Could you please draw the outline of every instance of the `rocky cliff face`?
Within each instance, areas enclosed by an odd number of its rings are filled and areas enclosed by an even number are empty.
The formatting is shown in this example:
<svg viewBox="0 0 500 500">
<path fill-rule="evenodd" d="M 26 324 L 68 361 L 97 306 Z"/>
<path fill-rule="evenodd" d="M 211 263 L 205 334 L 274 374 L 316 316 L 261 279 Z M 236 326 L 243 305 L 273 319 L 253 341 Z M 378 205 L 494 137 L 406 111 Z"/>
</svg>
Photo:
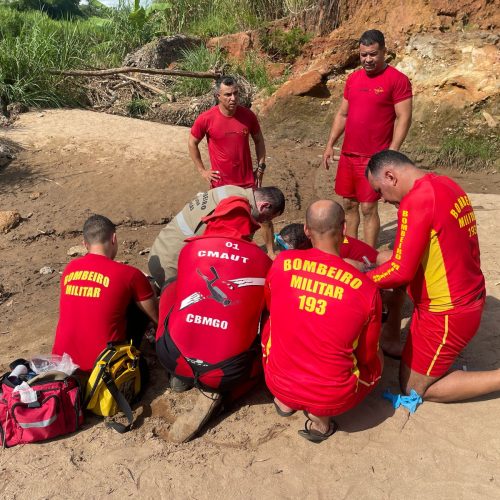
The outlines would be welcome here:
<svg viewBox="0 0 500 500">
<path fill-rule="evenodd" d="M 278 137 L 325 142 L 333 116 L 339 104 L 345 79 L 358 65 L 357 39 L 364 30 L 375 28 L 385 32 L 391 63 L 410 77 L 414 90 L 414 119 L 411 131 L 405 145 L 407 151 L 420 154 L 424 151 L 439 147 L 445 133 L 459 130 L 464 133 L 487 134 L 498 140 L 500 74 L 499 37 L 495 32 L 500 23 L 500 10 L 497 2 L 484 0 L 468 1 L 426 1 L 422 0 L 394 2 L 382 0 L 378 2 L 364 1 L 344 2 L 341 26 L 326 36 L 316 37 L 307 44 L 292 69 L 292 78 L 276 91 L 271 98 L 257 99 L 256 106 L 264 122 Z"/>
</svg>

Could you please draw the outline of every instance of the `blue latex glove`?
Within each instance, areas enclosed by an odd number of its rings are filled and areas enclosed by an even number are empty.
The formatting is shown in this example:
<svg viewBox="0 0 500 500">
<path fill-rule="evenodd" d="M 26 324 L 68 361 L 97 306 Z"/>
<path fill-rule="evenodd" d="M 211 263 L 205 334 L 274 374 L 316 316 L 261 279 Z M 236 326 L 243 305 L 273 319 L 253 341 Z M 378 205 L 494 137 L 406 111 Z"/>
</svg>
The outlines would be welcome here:
<svg viewBox="0 0 500 500">
<path fill-rule="evenodd" d="M 401 405 L 410 411 L 410 413 L 414 413 L 419 405 L 423 402 L 422 398 L 416 391 L 412 389 L 409 396 L 404 395 L 400 394 L 392 394 L 390 390 L 386 389 L 382 395 L 382 397 L 390 401 L 395 409 L 399 408 Z"/>
</svg>

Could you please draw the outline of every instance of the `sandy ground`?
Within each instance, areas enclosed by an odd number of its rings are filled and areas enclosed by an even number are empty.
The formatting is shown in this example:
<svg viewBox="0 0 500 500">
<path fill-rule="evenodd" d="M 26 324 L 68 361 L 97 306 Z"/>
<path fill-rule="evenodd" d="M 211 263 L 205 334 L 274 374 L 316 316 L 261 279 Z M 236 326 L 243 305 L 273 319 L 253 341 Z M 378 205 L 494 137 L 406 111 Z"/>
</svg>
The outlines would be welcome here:
<svg viewBox="0 0 500 500">
<path fill-rule="evenodd" d="M 148 347 L 145 353 L 153 372 L 153 382 L 137 411 L 138 427 L 124 436 L 107 429 L 98 417 L 89 417 L 81 432 L 57 440 L 0 451 L 0 498 L 119 498 L 136 495 L 142 498 L 441 498 L 500 498 L 500 435 L 497 428 L 500 402 L 495 396 L 471 402 L 445 405 L 426 403 L 412 416 L 395 410 L 379 396 L 385 387 L 397 388 L 397 362 L 388 359 L 381 384 L 362 406 L 337 418 L 341 431 L 322 445 L 311 445 L 296 434 L 305 419 L 300 413 L 286 420 L 276 415 L 268 392 L 262 387 L 215 420 L 201 436 L 185 446 L 168 443 L 161 438 L 177 414 L 189 405 L 189 396 L 173 395 L 166 389 L 166 378 Z M 186 155 L 187 129 L 78 110 L 53 110 L 22 115 L 11 129 L 0 131 L 0 138 L 20 147 L 19 158 L 0 173 L 0 210 L 18 209 L 24 219 L 21 225 L 0 237 L 1 256 L 0 285 L 14 295 L 0 304 L 0 371 L 6 371 L 8 363 L 19 356 L 30 356 L 50 351 L 58 313 L 58 276 L 70 259 L 66 250 L 80 242 L 80 227 L 90 212 L 104 213 L 119 224 L 120 253 L 118 258 L 145 270 L 148 257 L 138 253 L 151 245 L 161 226 L 204 186 Z M 469 369 L 499 369 L 500 270 L 499 239 L 500 175 L 483 172 L 475 175 L 455 175 L 471 195 L 477 215 L 488 298 L 480 332 L 457 362 Z M 278 185 L 286 192 L 288 207 L 276 226 L 302 219 L 304 207 L 315 198 L 330 196 L 334 172 L 318 169 L 321 147 L 315 144 L 287 143 L 268 140 L 269 167 L 265 183 Z M 395 209 L 382 205 L 383 243 L 391 240 L 395 225 Z M 38 269 L 48 264 L 56 272 L 41 276 Z"/>
</svg>

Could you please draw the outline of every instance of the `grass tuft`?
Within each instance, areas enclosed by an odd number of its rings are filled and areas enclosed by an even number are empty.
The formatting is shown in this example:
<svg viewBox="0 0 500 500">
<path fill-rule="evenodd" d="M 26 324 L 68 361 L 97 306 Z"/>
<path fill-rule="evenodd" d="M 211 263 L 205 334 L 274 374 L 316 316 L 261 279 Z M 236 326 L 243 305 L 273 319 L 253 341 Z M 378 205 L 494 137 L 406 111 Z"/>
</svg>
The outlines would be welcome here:
<svg viewBox="0 0 500 500">
<path fill-rule="evenodd" d="M 145 99 L 135 98 L 137 99 L 133 99 L 127 103 L 127 111 L 129 115 L 133 117 L 137 117 L 145 115 L 149 111 L 150 107 L 150 102 Z"/>
<path fill-rule="evenodd" d="M 213 70 L 222 66 L 225 61 L 221 49 L 211 50 L 203 46 L 197 48 L 183 51 L 183 55 L 182 59 L 179 63 L 179 69 L 187 71 L 196 71 L 203 72 Z M 209 92 L 213 85 L 212 79 L 186 78 L 178 78 L 174 86 L 174 92 L 187 96 L 200 96 Z"/>
<path fill-rule="evenodd" d="M 490 136 L 484 135 L 472 135 L 461 132 L 456 132 L 447 136 L 443 140 L 437 156 L 437 161 L 444 166 L 451 168 L 456 168 L 463 171 L 467 171 L 484 168 L 499 168 L 498 161 L 500 154 L 500 138 L 495 134 Z"/>
</svg>

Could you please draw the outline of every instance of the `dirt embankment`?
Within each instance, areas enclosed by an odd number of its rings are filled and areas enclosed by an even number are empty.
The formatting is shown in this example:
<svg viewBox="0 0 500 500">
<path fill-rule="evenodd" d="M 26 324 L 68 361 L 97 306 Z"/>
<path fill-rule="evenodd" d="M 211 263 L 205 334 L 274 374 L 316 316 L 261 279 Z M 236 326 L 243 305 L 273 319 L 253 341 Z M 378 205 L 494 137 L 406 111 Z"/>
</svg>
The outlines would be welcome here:
<svg viewBox="0 0 500 500">
<path fill-rule="evenodd" d="M 413 124 L 403 149 L 423 164 L 433 162 L 450 135 L 457 139 L 459 148 L 466 148 L 469 137 L 478 137 L 496 145 L 496 151 L 500 150 L 499 138 L 500 110 L 499 88 L 500 61 L 498 27 L 500 23 L 500 12 L 494 3 L 486 0 L 434 1 L 417 0 L 411 3 L 382 0 L 378 2 L 339 2 L 336 18 L 340 26 L 331 32 L 315 37 L 302 47 L 301 54 L 293 63 L 271 61 L 264 49 L 259 30 L 218 37 L 207 42 L 209 48 L 221 47 L 231 59 L 243 60 L 248 52 L 257 52 L 262 61 L 266 61 L 269 74 L 290 75 L 288 80 L 270 96 L 264 91 L 255 97 L 253 105 L 267 130 L 277 139 L 299 140 L 319 144 L 325 143 L 333 116 L 339 106 L 346 77 L 359 65 L 358 38 L 365 29 L 376 28 L 385 32 L 388 51 L 388 61 L 409 76 L 413 84 L 414 98 L 414 113 Z M 190 126 L 197 114 L 212 104 L 211 94 L 195 99 L 179 99 L 168 89 L 165 103 L 136 81 L 127 86 L 102 87 L 110 95 L 100 96 L 109 104 L 98 108 L 125 115 L 132 99 L 149 94 L 150 106 L 143 117 L 156 121 Z M 180 37 L 158 39 L 127 57 L 126 64 L 142 67 L 174 66 L 182 53 L 179 48 L 187 43 L 193 46 L 203 43 L 200 39 Z M 298 25 L 310 33 L 318 32 L 317 12 L 313 9 L 298 15 L 275 22 L 268 30 L 287 30 Z M 492 157 L 488 165 L 500 166 Z M 161 86 L 161 79 L 153 84 Z"/>
<path fill-rule="evenodd" d="M 491 2 L 427 2 L 416 0 L 410 9 L 405 2 L 398 3 L 382 1 L 376 5 L 369 2 L 352 2 L 345 8 L 341 27 L 325 36 L 315 38 L 304 47 L 302 54 L 292 67 L 292 77 L 270 98 L 262 98 L 255 102 L 264 122 L 276 133 L 276 137 L 325 143 L 333 116 L 340 103 L 345 80 L 358 64 L 356 41 L 362 32 L 372 27 L 385 32 L 390 63 L 408 75 L 412 82 L 414 93 L 414 113 L 413 124 L 403 149 L 424 162 L 432 160 L 434 152 L 440 149 L 446 136 L 451 134 L 467 140 L 471 135 L 481 136 L 498 145 L 500 114 L 499 83 L 500 64 L 499 37 L 496 28 L 500 22 L 500 14 Z"/>
</svg>

